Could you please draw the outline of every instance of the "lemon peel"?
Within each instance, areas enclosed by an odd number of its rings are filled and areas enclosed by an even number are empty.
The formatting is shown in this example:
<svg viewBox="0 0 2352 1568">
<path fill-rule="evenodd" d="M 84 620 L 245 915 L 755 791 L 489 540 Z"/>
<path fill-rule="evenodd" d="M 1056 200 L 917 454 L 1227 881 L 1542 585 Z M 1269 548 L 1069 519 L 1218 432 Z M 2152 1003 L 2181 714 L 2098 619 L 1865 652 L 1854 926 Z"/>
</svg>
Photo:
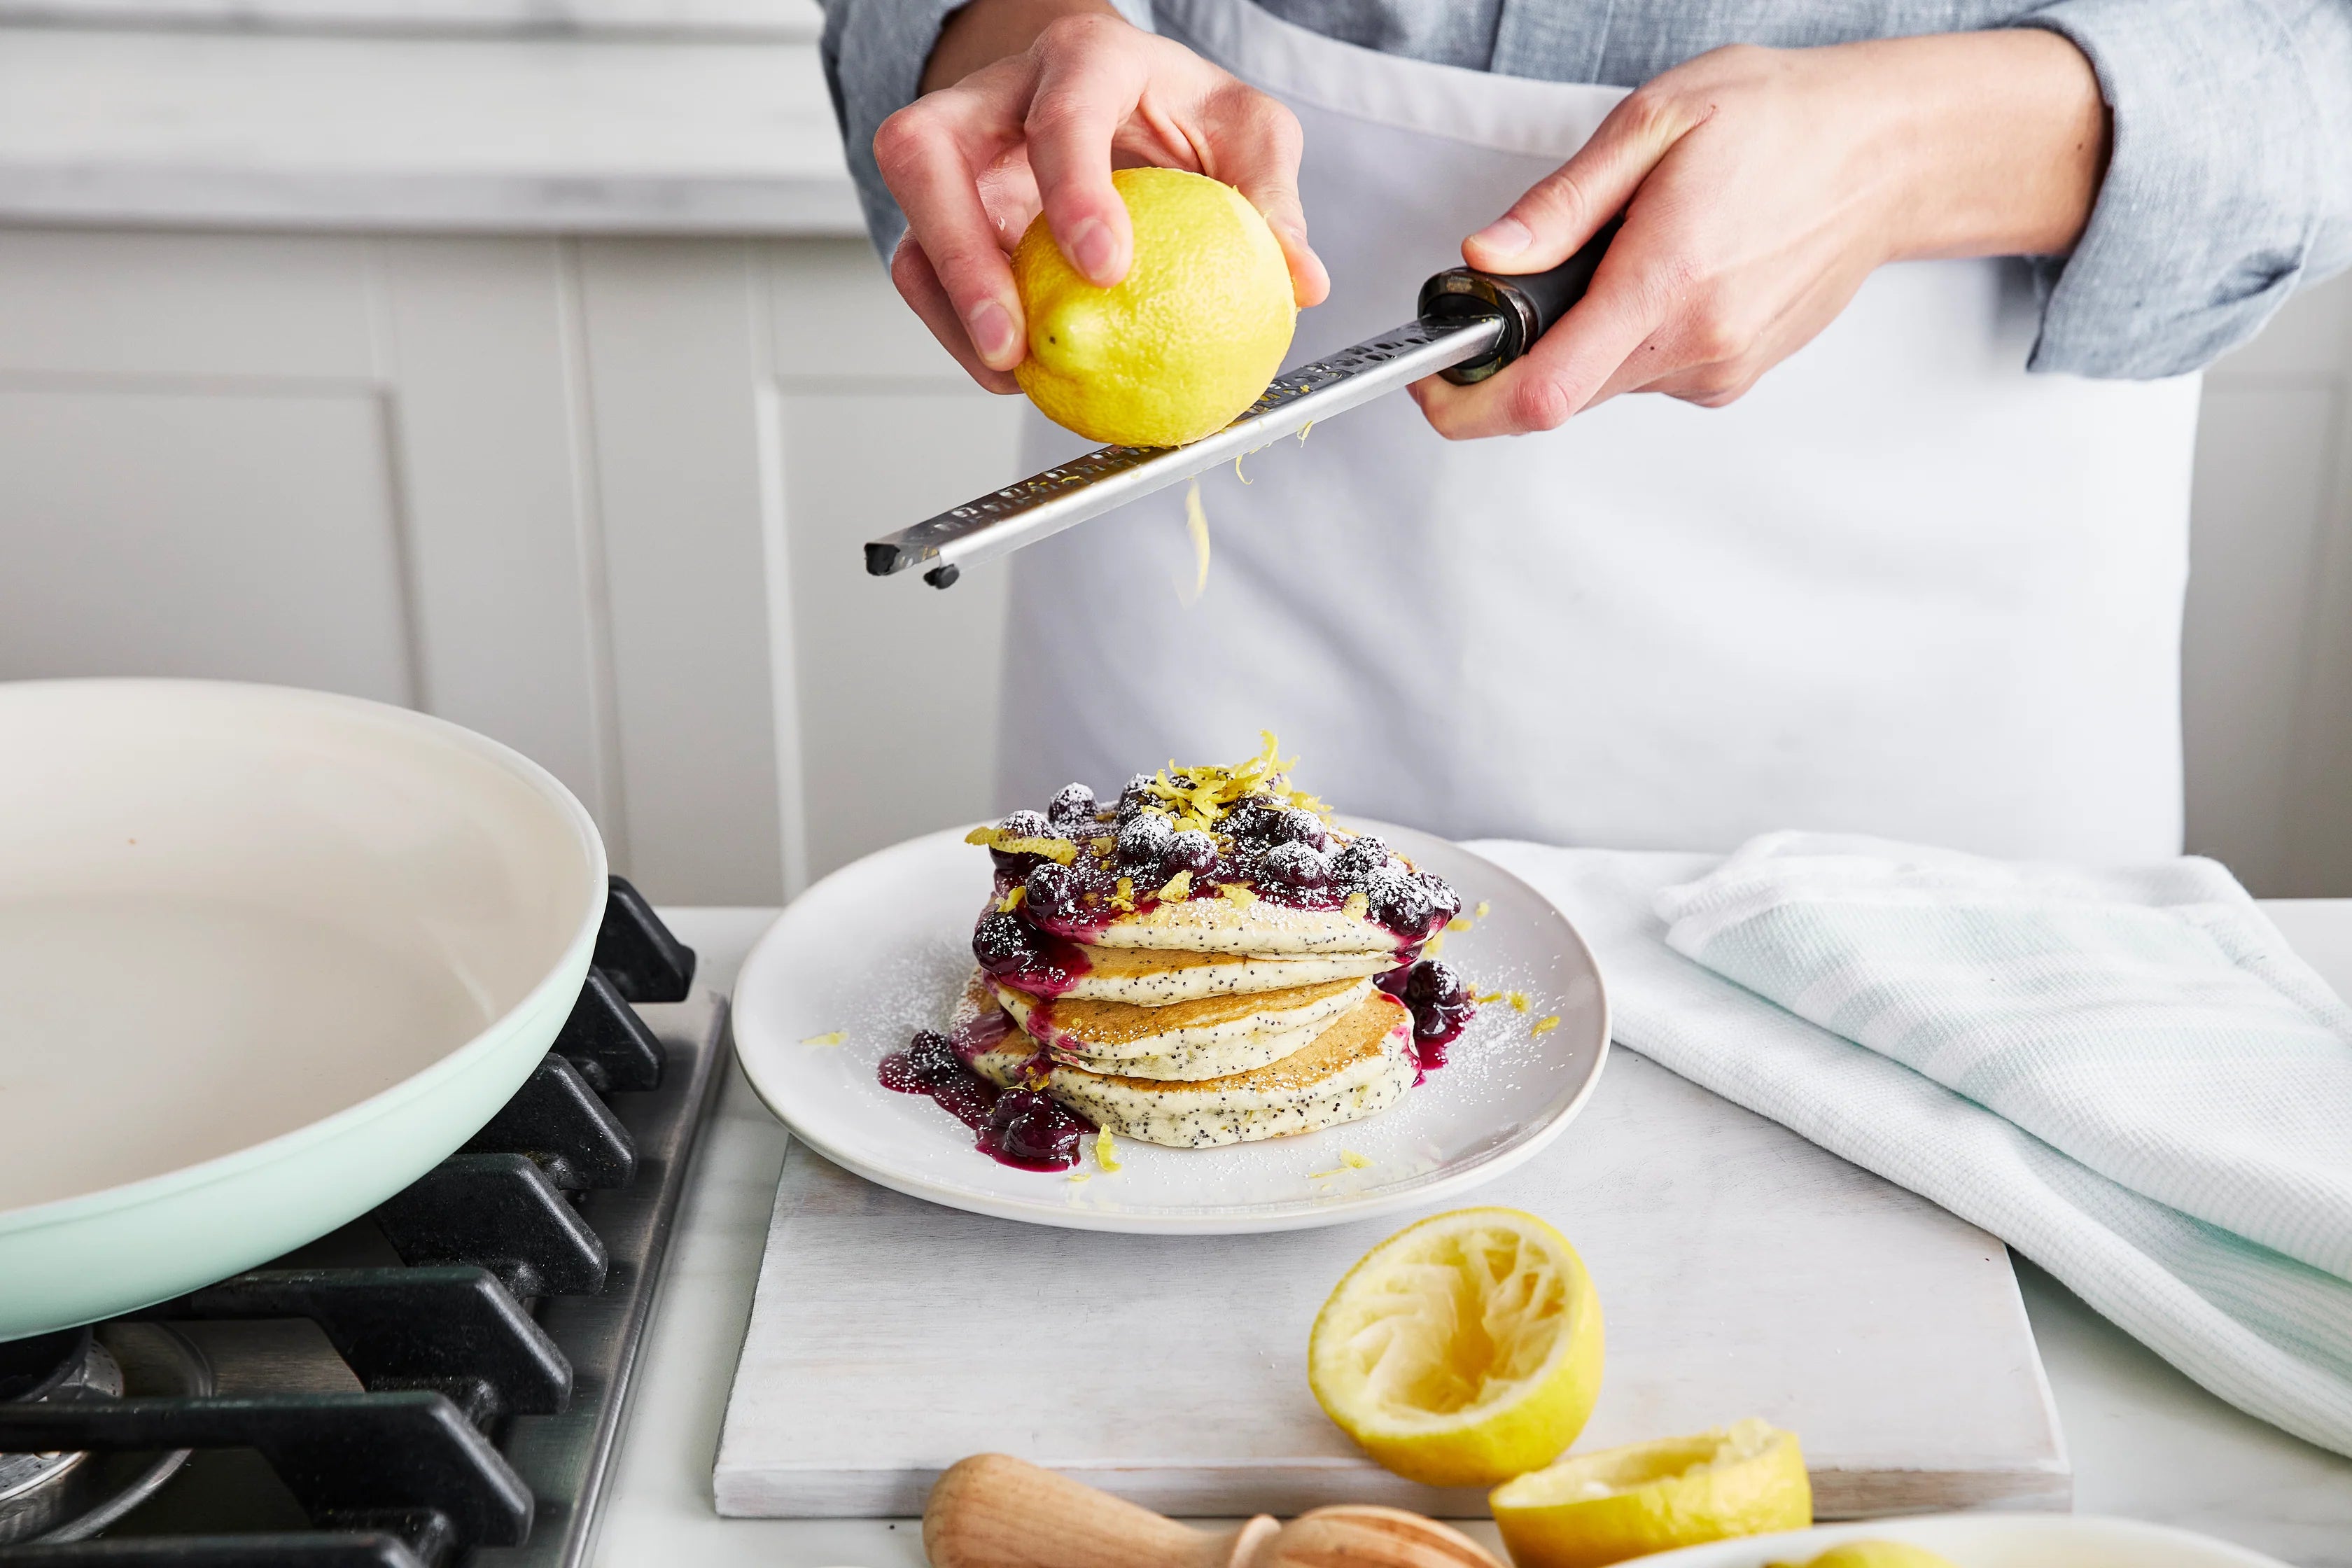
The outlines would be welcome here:
<svg viewBox="0 0 2352 1568">
<path fill-rule="evenodd" d="M 1470 918 L 1457 915 L 1448 921 L 1445 930 L 1452 931 L 1467 931 L 1473 929 L 1475 921 Z"/>
<path fill-rule="evenodd" d="M 1343 1149 L 1339 1152 L 1339 1165 L 1329 1170 L 1311 1173 L 1310 1180 L 1321 1180 L 1344 1174 L 1350 1171 L 1369 1168 L 1375 1163 L 1369 1157 L 1350 1150 Z"/>
<path fill-rule="evenodd" d="M 1440 1486 L 1484 1486 L 1542 1465 L 1571 1442 L 1591 1413 L 1601 1382 L 1603 1334 L 1599 1300 L 1580 1259 L 1564 1237 L 1539 1217 L 1514 1209 L 1485 1206 L 1431 1216 L 1388 1238 L 1364 1256 L 1337 1285 L 1316 1320 L 1307 1349 L 1309 1386 L 1327 1414 L 1378 1462 L 1407 1479 Z"/>
<path fill-rule="evenodd" d="M 1075 860 L 1078 846 L 1071 840 L 1049 837 L 1027 837 L 1010 835 L 994 826 L 981 826 L 973 829 L 965 836 L 964 843 L 983 846 L 1011 854 L 1032 854 L 1068 866 Z"/>
<path fill-rule="evenodd" d="M 1182 600 L 1188 607 L 1204 593 L 1211 560 L 1211 545 L 1207 521 L 1200 496 L 1200 480 L 1196 475 L 1191 481 L 1185 498 L 1185 526 L 1195 557 L 1196 575 L 1190 597 Z"/>
<path fill-rule="evenodd" d="M 1192 873 L 1189 869 L 1181 869 L 1163 885 L 1157 896 L 1161 900 L 1171 902 L 1181 900 L 1188 897 L 1191 889 Z"/>
<path fill-rule="evenodd" d="M 1506 999 L 1514 1011 L 1524 1014 L 1531 1009 L 1531 1000 L 1528 994 L 1522 991 L 1513 990 L 1505 994 Z"/>
<path fill-rule="evenodd" d="M 1474 909 L 1474 917 L 1478 920 L 1484 920 L 1488 915 L 1491 906 L 1487 900 L 1480 900 Z"/>
<path fill-rule="evenodd" d="M 1427 940 L 1420 950 L 1423 958 L 1434 958 L 1443 951 L 1447 932 L 1442 929 Z"/>
<path fill-rule="evenodd" d="M 1107 1129 L 1098 1130 L 1095 1146 L 1096 1158 L 1102 1170 L 1108 1174 L 1123 1170 L 1123 1164 L 1115 1157 L 1113 1134 Z"/>
<path fill-rule="evenodd" d="M 847 1037 L 845 1031 L 836 1030 L 803 1038 L 800 1043 L 805 1046 L 817 1047 L 837 1047 L 843 1044 Z"/>
<path fill-rule="evenodd" d="M 1025 886 L 1017 884 L 1011 888 L 997 907 L 999 912 L 1011 912 L 1025 901 Z"/>
<path fill-rule="evenodd" d="M 1549 1015 L 1537 1020 L 1530 1027 L 1530 1036 L 1539 1036 L 1558 1027 L 1561 1022 L 1559 1015 Z"/>
</svg>

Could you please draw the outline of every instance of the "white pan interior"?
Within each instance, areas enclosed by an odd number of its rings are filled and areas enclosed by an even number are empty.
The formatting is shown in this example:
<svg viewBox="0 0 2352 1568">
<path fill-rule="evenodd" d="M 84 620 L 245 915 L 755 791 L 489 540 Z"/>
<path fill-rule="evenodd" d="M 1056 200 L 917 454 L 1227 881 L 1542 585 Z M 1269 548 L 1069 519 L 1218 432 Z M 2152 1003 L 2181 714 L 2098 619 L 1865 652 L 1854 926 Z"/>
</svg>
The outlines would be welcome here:
<svg viewBox="0 0 2352 1568">
<path fill-rule="evenodd" d="M 522 760 L 450 725 L 371 703 L 277 689 L 190 682 L 91 681 L 0 685 L 0 1214 L 156 1176 L 289 1133 L 388 1089 L 458 1049 L 523 999 L 561 959 L 595 891 L 594 832 L 575 801 Z"/>
</svg>

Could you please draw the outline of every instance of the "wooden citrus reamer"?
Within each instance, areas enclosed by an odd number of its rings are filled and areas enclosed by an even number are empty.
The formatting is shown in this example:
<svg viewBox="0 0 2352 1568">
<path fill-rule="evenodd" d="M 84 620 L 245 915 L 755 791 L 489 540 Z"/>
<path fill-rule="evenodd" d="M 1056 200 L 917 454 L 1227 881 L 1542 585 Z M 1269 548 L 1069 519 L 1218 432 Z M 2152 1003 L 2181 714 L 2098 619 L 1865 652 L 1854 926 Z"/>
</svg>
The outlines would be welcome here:
<svg viewBox="0 0 2352 1568">
<path fill-rule="evenodd" d="M 1504 1568 L 1492 1554 L 1455 1530 L 1406 1510 L 1367 1505 L 1339 1505 L 1313 1510 L 1286 1524 L 1263 1514 L 1233 1530 L 1212 1531 L 1190 1527 L 1027 1462 L 998 1453 L 963 1458 L 946 1471 L 929 1494 L 923 1519 L 923 1544 L 932 1568 Z"/>
</svg>

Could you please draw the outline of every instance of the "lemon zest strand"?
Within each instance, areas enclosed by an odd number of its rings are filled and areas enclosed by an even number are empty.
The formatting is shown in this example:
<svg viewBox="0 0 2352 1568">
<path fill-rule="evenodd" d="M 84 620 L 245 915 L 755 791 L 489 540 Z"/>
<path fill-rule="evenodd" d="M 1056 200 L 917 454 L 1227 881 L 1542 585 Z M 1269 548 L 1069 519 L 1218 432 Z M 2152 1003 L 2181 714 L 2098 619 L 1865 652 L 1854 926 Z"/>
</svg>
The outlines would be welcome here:
<svg viewBox="0 0 2352 1568">
<path fill-rule="evenodd" d="M 837 1047 L 843 1044 L 846 1037 L 845 1031 L 836 1030 L 803 1038 L 800 1043 L 805 1046 L 819 1047 Z"/>
<path fill-rule="evenodd" d="M 1196 475 L 1192 480 L 1185 497 L 1185 522 L 1187 532 L 1192 545 L 1196 562 L 1196 579 L 1190 597 L 1182 600 L 1187 606 L 1197 601 L 1204 591 L 1211 563 L 1211 546 L 1207 521 L 1200 496 L 1200 481 Z"/>
</svg>

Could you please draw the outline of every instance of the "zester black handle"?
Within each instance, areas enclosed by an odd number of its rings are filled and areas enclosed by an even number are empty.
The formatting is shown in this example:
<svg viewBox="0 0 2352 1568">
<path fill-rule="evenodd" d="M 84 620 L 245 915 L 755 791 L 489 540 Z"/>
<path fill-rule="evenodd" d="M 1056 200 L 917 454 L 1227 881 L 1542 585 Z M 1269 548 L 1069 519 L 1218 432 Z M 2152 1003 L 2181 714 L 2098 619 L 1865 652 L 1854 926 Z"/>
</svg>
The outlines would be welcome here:
<svg viewBox="0 0 2352 1568">
<path fill-rule="evenodd" d="M 1622 226 L 1622 218 L 1612 218 L 1568 260 L 1545 272 L 1519 275 L 1493 274 L 1462 267 L 1429 278 L 1421 289 L 1417 311 L 1423 321 L 1441 324 L 1500 315 L 1506 329 L 1491 353 L 1440 373 L 1450 382 L 1464 385 L 1487 378 L 1517 359 L 1586 292 L 1607 248 Z"/>
</svg>

